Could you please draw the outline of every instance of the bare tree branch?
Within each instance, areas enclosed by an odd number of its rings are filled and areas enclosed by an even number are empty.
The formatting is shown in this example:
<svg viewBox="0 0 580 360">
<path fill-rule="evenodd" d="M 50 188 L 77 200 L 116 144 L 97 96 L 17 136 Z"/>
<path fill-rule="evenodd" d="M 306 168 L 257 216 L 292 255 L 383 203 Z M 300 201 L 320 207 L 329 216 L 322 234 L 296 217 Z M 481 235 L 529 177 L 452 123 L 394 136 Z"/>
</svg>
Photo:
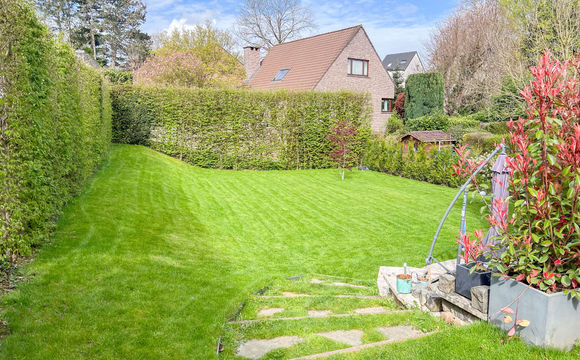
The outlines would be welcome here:
<svg viewBox="0 0 580 360">
<path fill-rule="evenodd" d="M 243 43 L 269 49 L 275 45 L 301 37 L 302 35 L 315 28 L 311 11 L 306 7 L 300 5 L 298 0 L 245 0 L 240 8 L 237 20 L 237 35 Z"/>
</svg>

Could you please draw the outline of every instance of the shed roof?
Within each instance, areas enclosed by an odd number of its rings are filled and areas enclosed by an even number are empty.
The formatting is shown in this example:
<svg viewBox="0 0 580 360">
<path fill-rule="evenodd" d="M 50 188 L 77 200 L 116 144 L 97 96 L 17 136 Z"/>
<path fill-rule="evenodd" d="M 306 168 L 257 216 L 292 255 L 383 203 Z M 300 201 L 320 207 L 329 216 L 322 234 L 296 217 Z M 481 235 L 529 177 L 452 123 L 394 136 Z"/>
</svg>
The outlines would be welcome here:
<svg viewBox="0 0 580 360">
<path fill-rule="evenodd" d="M 444 131 L 438 130 L 430 130 L 426 131 L 411 131 L 404 135 L 400 138 L 403 139 L 409 136 L 414 138 L 422 142 L 426 142 L 449 141 L 455 141 L 456 139 L 452 136 Z"/>
<path fill-rule="evenodd" d="M 416 51 L 410 51 L 412 52 L 407 52 L 391 54 L 387 54 L 384 58 L 382 62 L 385 67 L 388 71 L 405 71 L 408 66 L 413 58 L 417 53 Z"/>
<path fill-rule="evenodd" d="M 353 27 L 326 33 L 277 45 L 272 47 L 262 62 L 261 67 L 249 81 L 248 86 L 252 88 L 263 89 L 277 89 L 281 88 L 293 90 L 313 90 L 343 50 L 362 27 L 362 24 Z M 273 81 L 275 76 L 283 69 L 289 70 L 281 81 Z"/>
</svg>

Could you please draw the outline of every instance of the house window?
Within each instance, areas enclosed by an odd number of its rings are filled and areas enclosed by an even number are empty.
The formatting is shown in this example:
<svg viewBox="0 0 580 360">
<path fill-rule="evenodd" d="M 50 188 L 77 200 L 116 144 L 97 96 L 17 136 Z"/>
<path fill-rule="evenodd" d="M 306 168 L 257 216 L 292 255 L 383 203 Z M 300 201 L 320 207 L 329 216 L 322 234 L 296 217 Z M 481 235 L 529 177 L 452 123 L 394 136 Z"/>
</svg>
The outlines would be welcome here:
<svg viewBox="0 0 580 360">
<path fill-rule="evenodd" d="M 368 67 L 369 61 L 367 60 L 351 59 L 349 57 L 348 61 L 348 65 L 347 72 L 349 75 L 368 76 Z"/>
<path fill-rule="evenodd" d="M 283 69 L 279 71 L 273 79 L 272 81 L 279 81 L 283 79 L 290 69 Z"/>
<path fill-rule="evenodd" d="M 384 112 L 392 112 L 394 99 L 389 99 L 383 98 L 381 101 L 381 111 Z"/>
</svg>

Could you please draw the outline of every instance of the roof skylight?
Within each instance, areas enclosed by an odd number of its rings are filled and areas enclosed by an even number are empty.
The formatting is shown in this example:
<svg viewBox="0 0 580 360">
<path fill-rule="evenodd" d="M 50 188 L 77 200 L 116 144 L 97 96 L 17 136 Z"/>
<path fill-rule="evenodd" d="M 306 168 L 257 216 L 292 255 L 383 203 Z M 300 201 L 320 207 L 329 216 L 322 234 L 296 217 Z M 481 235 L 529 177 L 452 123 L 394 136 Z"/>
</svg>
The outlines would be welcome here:
<svg viewBox="0 0 580 360">
<path fill-rule="evenodd" d="M 281 69 L 276 75 L 273 79 L 272 81 L 279 81 L 283 79 L 290 69 Z"/>
</svg>

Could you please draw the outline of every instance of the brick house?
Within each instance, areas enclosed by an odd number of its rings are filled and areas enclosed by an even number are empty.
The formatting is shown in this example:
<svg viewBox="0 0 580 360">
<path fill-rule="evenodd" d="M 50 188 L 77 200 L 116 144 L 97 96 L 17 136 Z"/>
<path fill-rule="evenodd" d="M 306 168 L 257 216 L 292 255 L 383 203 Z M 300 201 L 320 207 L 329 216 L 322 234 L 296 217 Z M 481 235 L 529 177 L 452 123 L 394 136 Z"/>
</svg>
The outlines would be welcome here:
<svg viewBox="0 0 580 360">
<path fill-rule="evenodd" d="M 452 136 L 440 130 L 430 130 L 428 131 L 411 131 L 401 137 L 400 142 L 404 143 L 404 152 L 407 152 L 411 148 L 416 151 L 422 142 L 426 151 L 431 150 L 435 145 L 440 150 L 446 147 L 453 147 L 457 140 Z"/>
<path fill-rule="evenodd" d="M 375 133 L 384 133 L 386 123 L 391 114 L 394 94 L 394 82 L 388 73 L 362 25 L 352 27 L 277 45 L 271 48 L 267 55 L 260 61 L 260 48 L 248 46 L 244 48 L 244 63 L 247 75 L 246 84 L 249 88 L 266 90 L 273 89 L 331 91 L 347 90 L 357 92 L 367 92 L 371 95 L 372 119 L 371 129 Z"/>
<path fill-rule="evenodd" d="M 411 52 L 406 52 L 402 53 L 390 54 L 386 55 L 383 60 L 383 64 L 392 77 L 395 71 L 401 72 L 402 77 L 405 82 L 407 77 L 412 74 L 424 72 L 424 67 L 416 50 Z"/>
</svg>

